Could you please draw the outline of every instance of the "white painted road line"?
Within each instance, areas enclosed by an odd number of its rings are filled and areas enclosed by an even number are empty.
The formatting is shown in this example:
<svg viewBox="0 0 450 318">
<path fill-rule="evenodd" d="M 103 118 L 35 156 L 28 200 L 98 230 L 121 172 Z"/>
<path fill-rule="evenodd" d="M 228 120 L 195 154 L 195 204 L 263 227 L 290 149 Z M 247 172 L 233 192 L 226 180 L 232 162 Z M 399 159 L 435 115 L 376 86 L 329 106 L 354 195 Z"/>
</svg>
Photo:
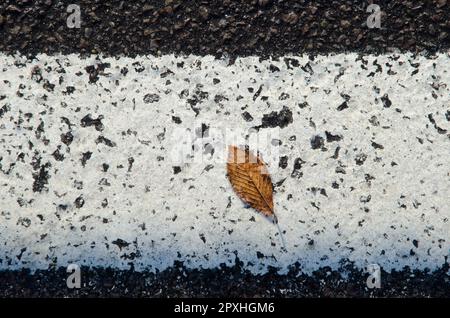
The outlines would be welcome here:
<svg viewBox="0 0 450 318">
<path fill-rule="evenodd" d="M 256 57 L 240 58 L 231 66 L 226 61 L 197 56 L 179 57 L 174 56 L 125 58 L 80 59 L 77 55 L 57 56 L 39 55 L 35 61 L 0 54 L 0 269 L 42 269 L 52 265 L 64 266 L 70 263 L 125 268 L 163 270 L 179 260 L 189 267 L 207 268 L 234 263 L 236 256 L 253 272 L 265 272 L 270 265 L 284 272 L 297 261 L 307 273 L 324 266 L 338 267 L 344 259 L 362 267 L 375 262 L 387 271 L 408 266 L 415 269 L 436 269 L 446 262 L 450 248 L 450 92 L 449 55 L 441 54 L 431 58 L 402 54 L 360 57 L 355 53 L 310 58 L 305 56 L 262 62 Z M 177 142 L 171 138 L 176 129 L 189 129 L 193 136 L 201 123 L 212 130 L 228 128 L 248 129 L 262 124 L 261 131 L 279 131 L 279 136 L 271 143 L 279 145 L 280 167 L 273 164 L 269 167 L 275 186 L 274 205 L 286 241 L 287 251 L 282 251 L 277 228 L 239 200 L 227 180 L 225 165 L 219 162 L 173 164 L 171 154 Z M 214 153 L 220 153 L 220 141 Z"/>
</svg>

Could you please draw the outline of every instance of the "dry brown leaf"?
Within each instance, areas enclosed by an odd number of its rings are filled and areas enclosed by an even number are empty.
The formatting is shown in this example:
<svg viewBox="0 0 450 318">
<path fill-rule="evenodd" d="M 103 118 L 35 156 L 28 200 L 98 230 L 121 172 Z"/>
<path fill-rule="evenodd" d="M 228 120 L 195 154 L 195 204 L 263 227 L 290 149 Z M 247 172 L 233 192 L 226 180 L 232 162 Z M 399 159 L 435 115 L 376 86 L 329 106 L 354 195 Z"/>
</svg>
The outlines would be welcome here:
<svg viewBox="0 0 450 318">
<path fill-rule="evenodd" d="M 286 243 L 274 212 L 273 199 L 273 185 L 265 163 L 259 156 L 254 156 L 251 152 L 239 148 L 235 146 L 229 146 L 228 153 L 227 167 L 228 177 L 233 188 L 241 199 L 255 209 L 273 220 L 277 225 L 284 251 L 287 251 Z"/>
<path fill-rule="evenodd" d="M 254 156 L 251 152 L 239 148 L 235 146 L 229 146 L 227 166 L 228 177 L 235 191 L 241 199 L 255 209 L 276 221 L 276 217 L 274 213 L 273 202 L 273 188 L 271 178 L 268 173 L 266 165 L 259 156 Z"/>
</svg>

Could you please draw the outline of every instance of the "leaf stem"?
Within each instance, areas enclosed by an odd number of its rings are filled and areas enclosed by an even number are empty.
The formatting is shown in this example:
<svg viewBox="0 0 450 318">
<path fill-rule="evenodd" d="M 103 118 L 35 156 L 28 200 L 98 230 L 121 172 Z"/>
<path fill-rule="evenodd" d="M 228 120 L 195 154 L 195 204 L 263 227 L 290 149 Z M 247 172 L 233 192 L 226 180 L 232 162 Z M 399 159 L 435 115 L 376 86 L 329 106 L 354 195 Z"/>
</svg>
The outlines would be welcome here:
<svg viewBox="0 0 450 318">
<path fill-rule="evenodd" d="M 275 216 L 274 220 L 277 226 L 278 230 L 281 240 L 283 246 L 282 249 L 287 252 L 287 249 L 286 242 L 281 229 L 279 225 L 278 218 Z"/>
</svg>

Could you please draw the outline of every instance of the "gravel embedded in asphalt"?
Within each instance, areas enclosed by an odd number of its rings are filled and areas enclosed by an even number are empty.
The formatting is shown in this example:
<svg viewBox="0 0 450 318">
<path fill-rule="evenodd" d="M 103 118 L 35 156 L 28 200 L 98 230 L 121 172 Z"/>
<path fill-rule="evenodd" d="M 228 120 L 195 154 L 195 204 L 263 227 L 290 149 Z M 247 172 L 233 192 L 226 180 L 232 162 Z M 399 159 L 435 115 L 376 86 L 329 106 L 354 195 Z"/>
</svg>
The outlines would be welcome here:
<svg viewBox="0 0 450 318">
<path fill-rule="evenodd" d="M 207 2 L 190 0 L 128 1 L 110 1 L 101 3 L 91 0 L 82 0 L 75 2 L 80 6 L 81 20 L 80 28 L 67 28 L 67 19 L 73 11 L 67 12 L 67 7 L 73 0 L 54 1 L 19 1 L 4 0 L 0 5 L 0 51 L 13 53 L 19 51 L 25 54 L 48 53 L 103 53 L 107 55 L 167 54 L 176 53 L 219 56 L 223 55 L 238 56 L 258 55 L 263 57 L 305 53 L 309 54 L 351 51 L 370 53 L 383 53 L 395 50 L 418 52 L 428 52 L 444 51 L 450 48 L 450 2 L 445 0 L 421 1 L 398 0 L 394 1 L 383 0 L 375 1 L 380 10 L 380 28 L 376 27 L 371 16 L 375 11 L 367 12 L 370 1 L 349 0 L 345 1 L 288 1 L 260 0 L 244 1 L 216 0 Z"/>
<path fill-rule="evenodd" d="M 238 260 L 233 267 L 222 267 L 215 269 L 188 269 L 178 262 L 172 267 L 156 274 L 148 272 L 138 272 L 131 270 L 119 270 L 108 268 L 81 268 L 81 289 L 68 289 L 66 283 L 68 275 L 65 268 L 46 270 L 39 270 L 33 273 L 26 269 L 19 271 L 0 271 L 0 297 L 155 297 L 159 298 L 188 297 L 234 297 L 238 298 L 283 297 L 441 297 L 448 298 L 450 294 L 450 280 L 448 264 L 433 272 L 428 272 L 406 269 L 389 273 L 381 272 L 381 289 L 369 289 L 366 284 L 368 274 L 353 267 L 350 263 L 337 270 L 324 267 L 310 275 L 301 274 L 295 264 L 287 275 L 279 275 L 274 270 L 262 275 L 254 275 L 242 268 L 242 263 Z"/>
</svg>

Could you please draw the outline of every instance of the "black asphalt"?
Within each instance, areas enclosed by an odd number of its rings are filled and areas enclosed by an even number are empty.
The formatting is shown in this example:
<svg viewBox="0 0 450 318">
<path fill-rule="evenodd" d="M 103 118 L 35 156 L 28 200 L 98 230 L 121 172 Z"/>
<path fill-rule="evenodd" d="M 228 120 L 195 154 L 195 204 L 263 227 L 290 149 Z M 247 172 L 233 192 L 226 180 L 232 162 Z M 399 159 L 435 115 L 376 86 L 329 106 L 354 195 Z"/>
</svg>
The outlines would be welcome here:
<svg viewBox="0 0 450 318">
<path fill-rule="evenodd" d="M 446 297 L 450 297 L 449 264 L 433 272 L 406 269 L 389 273 L 381 271 L 381 289 L 369 289 L 366 284 L 368 274 L 354 267 L 350 263 L 337 270 L 322 268 L 311 275 L 302 274 L 297 267 L 293 266 L 288 274 L 279 276 L 274 269 L 263 275 L 254 275 L 242 268 L 242 264 L 238 261 L 233 267 L 223 267 L 215 269 L 188 269 L 179 263 L 168 269 L 158 273 L 140 272 L 107 268 L 81 268 L 81 289 L 69 289 L 66 284 L 66 280 L 69 275 L 64 268 L 41 270 L 32 273 L 28 270 L 14 271 L 0 271 L 0 297 L 156 297 L 160 298 L 187 297 L 232 297 L 236 298 L 257 297 Z"/>
<path fill-rule="evenodd" d="M 381 53 L 395 50 L 430 53 L 447 50 L 450 46 L 450 1 L 444 0 L 411 1 L 407 0 L 393 0 L 363 1 L 359 0 L 337 1 L 324 0 L 312 1 L 253 0 L 245 1 L 218 0 L 208 1 L 186 0 L 169 0 L 105 1 L 85 0 L 75 1 L 80 6 L 81 27 L 69 29 L 67 25 L 67 7 L 73 0 L 14 0 L 5 0 L 0 3 L 0 51 L 12 53 L 18 51 L 25 54 L 46 53 L 103 53 L 107 55 L 166 54 L 175 53 L 219 56 L 223 55 L 236 56 L 256 55 L 263 56 L 278 56 L 286 54 L 319 53 L 354 51 L 372 53 Z M 368 5 L 373 2 L 379 5 L 381 28 L 369 28 L 366 21 L 372 13 L 367 12 Z"/>
</svg>

